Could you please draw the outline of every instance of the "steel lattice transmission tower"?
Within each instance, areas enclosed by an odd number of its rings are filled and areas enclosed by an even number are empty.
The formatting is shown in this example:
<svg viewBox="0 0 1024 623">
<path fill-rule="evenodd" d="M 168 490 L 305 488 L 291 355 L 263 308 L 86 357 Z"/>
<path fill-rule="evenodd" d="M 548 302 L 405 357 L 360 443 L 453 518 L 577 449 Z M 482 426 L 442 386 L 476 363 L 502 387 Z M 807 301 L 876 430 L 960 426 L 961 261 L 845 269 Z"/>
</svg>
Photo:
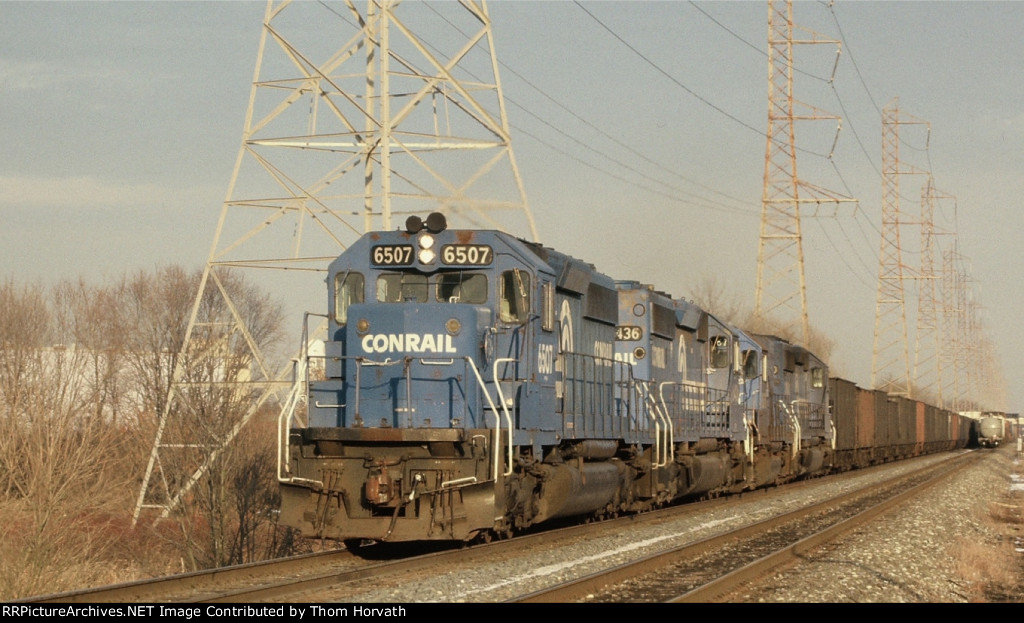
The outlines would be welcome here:
<svg viewBox="0 0 1024 623">
<path fill-rule="evenodd" d="M 953 370 L 952 378 L 948 380 L 951 409 L 958 411 L 985 410 L 1005 410 L 1007 401 L 1006 382 L 1000 367 L 992 355 L 996 350 L 996 344 L 988 334 L 980 316 L 983 309 L 967 267 L 969 260 L 961 254 L 955 243 L 943 253 L 942 281 L 945 306 L 943 317 L 943 334 L 948 346 L 943 352 L 944 365 Z"/>
<path fill-rule="evenodd" d="M 882 220 L 876 314 L 872 363 L 872 386 L 891 394 L 909 397 L 911 381 L 904 278 L 906 273 L 912 274 L 911 269 L 903 263 L 900 233 L 901 227 L 899 180 L 901 175 L 922 172 L 912 168 L 902 169 L 899 156 L 900 125 L 925 123 L 899 114 L 898 98 L 894 98 L 883 110 L 882 127 Z"/>
<path fill-rule="evenodd" d="M 755 300 L 755 315 L 762 324 L 772 321 L 786 323 L 782 333 L 801 336 L 804 344 L 809 343 L 810 333 L 807 308 L 801 217 L 801 206 L 852 200 L 801 181 L 797 173 L 796 120 L 839 119 L 794 99 L 794 46 L 800 44 L 828 44 L 836 46 L 836 64 L 840 48 L 838 42 L 809 31 L 810 39 L 795 39 L 791 0 L 781 1 L 769 0 L 769 99 L 768 122 Z"/>
<path fill-rule="evenodd" d="M 963 337 L 961 344 L 963 351 L 963 366 L 966 378 L 967 406 L 969 410 L 981 410 L 984 406 L 984 402 L 980 398 L 981 379 L 979 379 L 979 367 L 978 362 L 981 339 L 980 322 L 978 316 L 980 307 L 980 303 L 975 299 L 973 291 L 967 291 L 964 303 L 965 313 L 963 319 Z"/>
<path fill-rule="evenodd" d="M 945 406 L 955 411 L 963 411 L 963 400 L 961 384 L 961 367 L 959 358 L 961 351 L 960 319 L 962 282 L 956 269 L 957 249 L 958 244 L 955 239 L 950 247 L 943 252 L 942 263 L 942 297 L 943 301 L 942 332 L 945 337 L 945 345 L 940 354 L 943 364 L 943 369 L 948 371 L 948 375 L 943 380 L 946 388 L 942 395 L 947 396 Z"/>
<path fill-rule="evenodd" d="M 988 324 L 984 320 L 983 315 L 986 309 L 980 299 L 980 293 L 973 289 L 966 304 L 967 312 L 965 320 L 965 367 L 967 379 L 968 403 L 972 410 L 991 410 L 1002 411 L 1006 409 L 1007 397 L 1005 379 L 997 359 L 994 355 L 997 351 L 997 344 L 991 337 L 987 329 Z"/>
<path fill-rule="evenodd" d="M 937 404 L 942 405 L 944 401 L 943 390 L 943 359 L 940 355 L 944 342 L 941 338 L 939 297 L 940 293 L 940 276 L 935 260 L 937 234 L 934 225 L 934 211 L 940 196 L 935 187 L 933 178 L 929 175 L 921 193 L 921 247 L 920 270 L 918 277 L 918 310 L 913 377 L 916 389 L 927 399 L 933 394 Z"/>
<path fill-rule="evenodd" d="M 452 225 L 494 227 L 535 241 L 537 233 L 512 151 L 489 14 L 483 0 L 430 4 L 370 0 L 364 4 L 268 0 L 240 149 L 171 384 L 135 510 L 136 523 L 143 508 L 155 507 L 165 518 L 259 410 L 277 409 L 297 395 L 291 365 L 267 352 L 266 337 L 253 329 L 260 319 L 248 311 L 246 293 L 236 277 L 242 270 L 252 280 L 305 309 L 323 309 L 323 279 L 329 262 L 366 230 L 393 228 L 406 215 L 443 211 Z"/>
</svg>

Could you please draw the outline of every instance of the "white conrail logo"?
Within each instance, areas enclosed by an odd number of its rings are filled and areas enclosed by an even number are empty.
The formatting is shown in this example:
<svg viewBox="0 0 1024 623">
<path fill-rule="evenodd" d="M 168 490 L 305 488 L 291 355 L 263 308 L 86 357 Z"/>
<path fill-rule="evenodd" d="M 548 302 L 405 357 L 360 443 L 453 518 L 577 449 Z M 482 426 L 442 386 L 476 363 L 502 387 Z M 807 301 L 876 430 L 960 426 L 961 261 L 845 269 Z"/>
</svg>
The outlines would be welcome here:
<svg viewBox="0 0 1024 623">
<path fill-rule="evenodd" d="M 572 352 L 574 349 L 574 343 L 572 321 L 571 310 L 568 300 L 563 300 L 559 316 L 561 328 L 560 343 L 560 348 L 561 352 Z"/>
<path fill-rule="evenodd" d="M 451 335 L 443 334 L 368 334 L 361 339 L 362 350 L 367 353 L 386 353 L 399 352 L 444 354 L 454 354 L 458 352 L 453 344 Z"/>
</svg>

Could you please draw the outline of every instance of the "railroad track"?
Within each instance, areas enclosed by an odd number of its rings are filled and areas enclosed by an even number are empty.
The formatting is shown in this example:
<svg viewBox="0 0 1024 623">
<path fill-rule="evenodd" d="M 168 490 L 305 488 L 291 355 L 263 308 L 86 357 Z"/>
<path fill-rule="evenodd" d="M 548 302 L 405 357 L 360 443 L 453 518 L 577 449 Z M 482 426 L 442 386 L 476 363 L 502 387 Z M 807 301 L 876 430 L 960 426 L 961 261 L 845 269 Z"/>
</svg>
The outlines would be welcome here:
<svg viewBox="0 0 1024 623">
<path fill-rule="evenodd" d="M 799 561 L 803 555 L 896 508 L 935 485 L 969 467 L 982 458 L 975 452 L 953 460 L 922 468 L 898 478 L 846 493 L 831 499 L 709 538 L 661 552 L 557 586 L 550 587 L 512 600 L 521 603 L 588 602 L 705 602 L 728 601 L 729 595 L 780 569 Z"/>
<path fill-rule="evenodd" d="M 17 600 L 13 603 L 63 604 L 106 603 L 207 603 L 230 602 L 238 603 L 283 600 L 302 601 L 304 595 L 317 594 L 311 601 L 322 601 L 323 592 L 331 587 L 360 582 L 370 576 L 379 579 L 436 570 L 440 566 L 456 561 L 462 564 L 502 555 L 504 551 L 543 544 L 563 538 L 568 534 L 578 536 L 603 528 L 605 524 L 586 524 L 519 536 L 512 540 L 466 547 L 446 547 L 438 544 L 418 547 L 439 550 L 428 553 L 409 554 L 409 546 L 374 545 L 361 549 L 358 554 L 345 550 L 315 553 L 276 560 L 194 572 Z M 659 513 L 651 513 L 639 521 L 657 520 Z"/>
<path fill-rule="evenodd" d="M 452 575 L 498 561 L 554 548 L 567 541 L 595 538 L 599 534 L 633 531 L 645 524 L 672 521 L 688 516 L 700 516 L 713 510 L 751 502 L 752 497 L 768 500 L 778 492 L 794 491 L 826 481 L 840 483 L 844 475 L 791 484 L 776 490 L 759 490 L 739 495 L 608 521 L 518 536 L 514 539 L 469 547 L 441 549 L 411 556 L 407 548 L 374 546 L 361 549 L 359 555 L 343 550 L 315 554 L 27 599 L 19 603 L 206 603 L 343 602 L 366 601 L 368 586 L 385 588 L 427 583 L 441 568 Z M 718 556 L 720 568 L 734 570 L 765 554 L 747 554 L 747 560 L 722 558 L 720 552 L 739 552 L 770 541 L 765 537 L 776 532 L 789 537 L 789 545 L 778 545 L 775 550 L 791 546 L 801 517 L 827 517 L 819 521 L 838 523 L 836 507 L 843 508 L 880 495 L 891 499 L 894 489 L 907 487 L 907 479 L 921 481 L 939 467 L 931 466 L 886 483 L 888 493 L 880 494 L 877 487 L 863 488 L 788 515 L 754 524 L 633 563 L 549 589 L 506 600 L 527 602 L 614 601 L 669 601 L 687 592 L 681 588 L 655 594 L 651 588 L 633 587 L 632 597 L 620 598 L 623 578 L 650 577 L 653 586 L 670 584 L 659 573 L 672 577 L 688 577 L 689 588 L 709 583 L 711 578 L 678 568 L 678 560 L 704 560 L 697 565 L 710 568 L 709 556 Z M 426 594 L 401 601 L 443 601 L 452 599 L 452 595 Z M 805 537 L 826 527 L 807 518 L 801 532 Z M 706 601 L 712 598 L 693 593 L 686 598 Z M 721 583 L 708 589 L 723 592 L 728 586 Z M 935 465 L 961 461 L 963 457 L 943 461 Z M 849 475 L 864 474 L 863 469 Z"/>
</svg>

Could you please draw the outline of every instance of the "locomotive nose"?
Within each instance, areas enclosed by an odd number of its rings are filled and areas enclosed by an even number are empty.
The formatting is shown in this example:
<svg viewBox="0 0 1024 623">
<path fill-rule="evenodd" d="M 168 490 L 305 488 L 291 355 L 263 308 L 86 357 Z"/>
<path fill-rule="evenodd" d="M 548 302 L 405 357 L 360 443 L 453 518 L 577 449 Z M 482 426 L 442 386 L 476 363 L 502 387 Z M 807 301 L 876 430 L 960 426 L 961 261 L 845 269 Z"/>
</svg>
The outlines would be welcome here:
<svg viewBox="0 0 1024 623">
<path fill-rule="evenodd" d="M 374 307 L 372 316 L 366 314 L 368 307 L 353 305 L 350 310 L 355 322 L 349 324 L 347 341 L 351 346 L 345 377 L 349 383 L 346 403 L 348 410 L 373 426 L 405 428 L 445 428 L 472 425 L 481 417 L 472 370 L 480 356 L 482 328 L 487 315 L 478 306 L 443 303 L 401 304 Z M 373 321 L 359 322 L 372 317 Z"/>
</svg>

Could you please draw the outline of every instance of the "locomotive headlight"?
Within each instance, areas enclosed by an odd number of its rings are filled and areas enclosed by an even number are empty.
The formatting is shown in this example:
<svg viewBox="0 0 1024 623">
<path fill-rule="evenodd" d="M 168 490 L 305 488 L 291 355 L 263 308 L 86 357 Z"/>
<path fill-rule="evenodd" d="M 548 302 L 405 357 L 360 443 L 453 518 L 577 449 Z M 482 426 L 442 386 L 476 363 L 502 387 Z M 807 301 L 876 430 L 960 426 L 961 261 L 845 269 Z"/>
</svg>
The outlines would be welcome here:
<svg viewBox="0 0 1024 623">
<path fill-rule="evenodd" d="M 419 237 L 418 242 L 420 249 L 418 256 L 420 263 L 425 264 L 432 264 L 436 258 L 436 254 L 433 249 L 435 242 L 434 236 L 428 233 L 425 233 Z"/>
<path fill-rule="evenodd" d="M 449 334 L 456 335 L 460 332 L 461 328 L 461 324 L 459 320 L 454 318 L 450 318 L 446 323 L 446 328 Z"/>
<path fill-rule="evenodd" d="M 365 334 L 370 329 L 370 324 L 368 320 L 364 318 L 360 318 L 356 324 L 356 328 L 357 332 L 361 334 Z"/>
<path fill-rule="evenodd" d="M 637 347 L 634 351 L 634 357 L 639 360 L 644 358 L 646 355 L 646 350 L 642 347 Z"/>
</svg>

